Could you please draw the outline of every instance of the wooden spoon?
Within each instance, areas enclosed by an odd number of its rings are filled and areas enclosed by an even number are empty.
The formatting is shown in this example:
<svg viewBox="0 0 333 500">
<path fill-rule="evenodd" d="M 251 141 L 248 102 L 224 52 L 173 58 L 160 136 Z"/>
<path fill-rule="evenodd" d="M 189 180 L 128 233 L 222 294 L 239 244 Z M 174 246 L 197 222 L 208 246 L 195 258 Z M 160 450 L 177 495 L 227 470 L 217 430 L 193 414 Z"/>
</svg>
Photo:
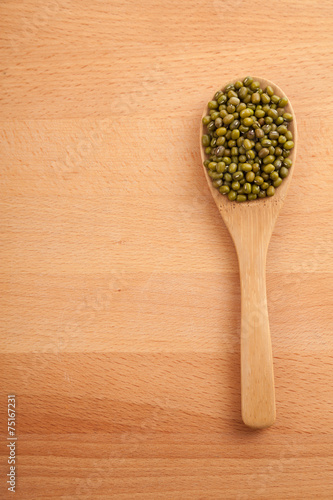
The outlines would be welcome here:
<svg viewBox="0 0 333 500">
<path fill-rule="evenodd" d="M 258 429 L 268 427 L 274 423 L 276 416 L 272 352 L 267 305 L 265 272 L 267 251 L 275 222 L 283 204 L 291 181 L 296 157 L 297 135 L 297 129 L 295 116 L 290 102 L 284 109 L 292 114 L 294 118 L 289 127 L 293 134 L 295 145 L 289 157 L 293 162 L 288 176 L 276 190 L 274 196 L 241 203 L 232 202 L 213 187 L 211 179 L 208 175 L 205 167 L 203 167 L 211 193 L 234 242 L 238 256 L 241 287 L 241 409 L 243 422 L 250 427 Z M 257 77 L 253 79 L 259 81 L 263 89 L 269 85 L 273 88 L 276 95 L 283 97 L 285 93 L 275 84 L 268 80 Z M 201 156 L 203 162 L 206 158 L 201 139 L 203 132 L 203 126 L 201 121 L 200 134 Z M 210 114 L 206 108 L 203 115 Z"/>
</svg>

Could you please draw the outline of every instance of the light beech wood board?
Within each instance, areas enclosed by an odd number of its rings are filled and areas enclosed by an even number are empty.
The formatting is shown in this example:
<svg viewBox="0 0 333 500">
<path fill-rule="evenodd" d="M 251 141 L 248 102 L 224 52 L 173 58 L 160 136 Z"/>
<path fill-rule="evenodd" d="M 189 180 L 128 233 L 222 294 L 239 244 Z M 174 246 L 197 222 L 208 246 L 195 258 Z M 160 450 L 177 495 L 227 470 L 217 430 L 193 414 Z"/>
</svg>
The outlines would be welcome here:
<svg viewBox="0 0 333 500">
<path fill-rule="evenodd" d="M 240 500 L 332 499 L 333 495 L 332 461 L 333 435 L 333 292 L 332 101 L 333 5 L 328 1 L 212 1 L 194 2 L 53 0 L 49 2 L 3 0 L 0 5 L 1 147 L 1 457 L 0 498 L 11 498 L 6 490 L 7 458 L 7 394 L 17 394 L 17 499 Z M 211 196 L 201 165 L 197 134 L 204 104 L 224 82 L 243 74 L 261 75 L 273 81 L 287 93 L 296 112 L 299 137 L 296 166 L 285 203 L 276 222 L 267 255 L 267 294 L 273 352 L 277 416 L 275 425 L 261 432 L 246 428 L 241 420 L 240 387 L 240 291 L 238 265 L 234 244 Z"/>
</svg>

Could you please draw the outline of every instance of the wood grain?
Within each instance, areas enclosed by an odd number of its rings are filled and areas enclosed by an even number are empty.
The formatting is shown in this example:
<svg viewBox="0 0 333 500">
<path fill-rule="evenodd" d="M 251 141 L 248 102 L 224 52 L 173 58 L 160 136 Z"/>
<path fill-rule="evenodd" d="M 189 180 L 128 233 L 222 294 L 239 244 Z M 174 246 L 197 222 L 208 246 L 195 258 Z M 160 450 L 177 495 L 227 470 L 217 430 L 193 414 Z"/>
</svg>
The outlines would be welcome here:
<svg viewBox="0 0 333 500">
<path fill-rule="evenodd" d="M 53 0 L 49 2 L 3 0 L 0 5 L 1 39 L 1 290 L 1 498 L 10 497 L 6 490 L 6 394 L 16 393 L 18 408 L 18 477 L 16 499 L 81 499 L 186 500 L 329 499 L 333 497 L 332 460 L 333 428 L 332 393 L 333 268 L 332 175 L 332 97 L 333 7 L 330 1 L 245 1 L 159 2 Z M 239 345 L 240 319 L 240 288 L 236 254 L 228 232 L 211 197 L 201 167 L 197 129 L 206 99 L 224 82 L 238 74 L 264 74 L 287 92 L 299 121 L 298 159 L 290 189 L 272 236 L 267 259 L 267 292 L 275 371 L 277 423 L 265 431 L 250 431 L 241 423 Z"/>
</svg>

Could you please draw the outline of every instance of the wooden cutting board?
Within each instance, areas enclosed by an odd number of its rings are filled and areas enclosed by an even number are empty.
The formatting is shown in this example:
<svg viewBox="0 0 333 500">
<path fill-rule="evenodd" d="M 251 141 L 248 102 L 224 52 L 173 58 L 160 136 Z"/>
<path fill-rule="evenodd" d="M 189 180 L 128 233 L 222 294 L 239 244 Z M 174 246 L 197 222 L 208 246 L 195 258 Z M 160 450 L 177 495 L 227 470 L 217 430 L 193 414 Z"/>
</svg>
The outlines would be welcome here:
<svg viewBox="0 0 333 500">
<path fill-rule="evenodd" d="M 331 1 L 209 1 L 193 2 L 52 0 L 48 2 L 3 0 L 0 7 L 1 36 L 1 285 L 2 289 L 1 382 L 1 498 L 11 498 L 7 488 L 7 394 L 16 394 L 16 499 L 222 500 L 329 499 L 333 498 L 332 457 L 333 429 L 332 391 L 333 345 L 332 99 L 333 5 Z M 299 131 L 298 159 L 289 194 L 275 229 L 268 252 L 267 281 L 277 400 L 277 423 L 265 431 L 251 431 L 241 423 L 239 358 L 240 294 L 237 260 L 232 242 L 208 191 L 199 158 L 198 131 L 202 107 L 222 83 L 245 73 L 273 79 L 290 96 L 297 116 Z"/>
</svg>

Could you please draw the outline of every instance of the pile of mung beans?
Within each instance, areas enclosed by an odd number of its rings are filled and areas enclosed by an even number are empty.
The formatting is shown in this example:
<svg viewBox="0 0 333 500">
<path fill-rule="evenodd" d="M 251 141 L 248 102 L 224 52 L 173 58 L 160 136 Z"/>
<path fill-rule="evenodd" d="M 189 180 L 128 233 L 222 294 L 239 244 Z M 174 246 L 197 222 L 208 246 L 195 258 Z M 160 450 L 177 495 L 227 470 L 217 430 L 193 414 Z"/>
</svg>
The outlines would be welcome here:
<svg viewBox="0 0 333 500">
<path fill-rule="evenodd" d="M 208 104 L 208 114 L 202 118 L 205 129 L 202 141 L 207 157 L 204 164 L 215 188 L 221 193 L 228 196 L 229 200 L 240 202 L 273 196 L 276 190 L 288 175 L 292 162 L 288 157 L 294 145 L 292 132 L 288 128 L 289 123 L 293 120 L 293 116 L 284 109 L 288 103 L 287 98 L 276 96 L 273 89 L 270 85 L 263 89 L 258 81 L 254 81 L 252 77 L 248 76 L 242 81 L 237 81 L 216 92 L 213 99 Z"/>
</svg>

